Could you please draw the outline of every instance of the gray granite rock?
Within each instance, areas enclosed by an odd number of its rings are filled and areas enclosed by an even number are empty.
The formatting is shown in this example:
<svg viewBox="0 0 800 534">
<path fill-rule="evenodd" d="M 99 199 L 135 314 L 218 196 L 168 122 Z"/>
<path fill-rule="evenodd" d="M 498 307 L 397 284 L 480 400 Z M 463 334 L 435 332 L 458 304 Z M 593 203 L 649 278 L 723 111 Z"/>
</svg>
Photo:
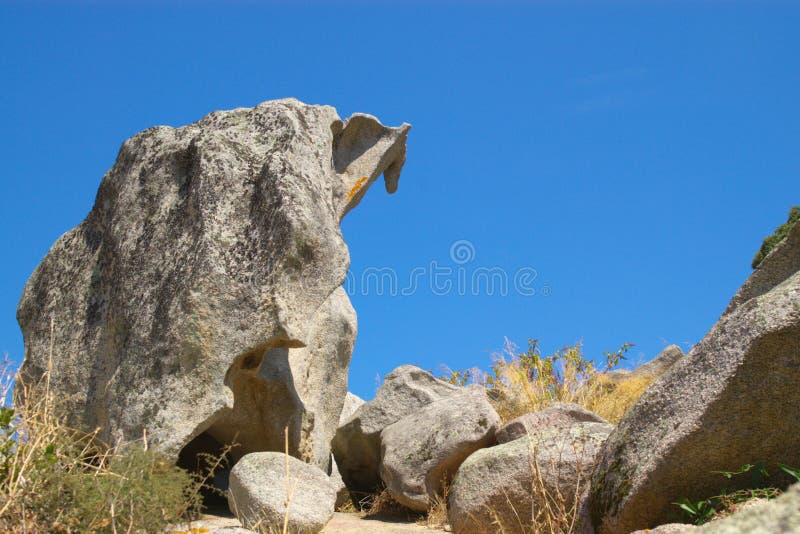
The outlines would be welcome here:
<svg viewBox="0 0 800 534">
<path fill-rule="evenodd" d="M 434 503 L 437 496 L 443 495 L 443 486 L 449 482 L 463 461 L 475 451 L 494 444 L 494 435 L 502 420 L 486 398 L 484 390 L 481 386 L 471 386 L 445 398 L 432 403 L 388 426 L 381 433 L 381 450 L 380 475 L 388 491 L 395 501 L 412 510 L 424 512 Z"/>
<path fill-rule="evenodd" d="M 651 529 L 636 530 L 630 534 L 678 534 L 686 532 L 690 532 L 698 529 L 698 527 L 689 524 L 675 523 L 667 523 Z"/>
<path fill-rule="evenodd" d="M 758 296 L 762 295 L 787 279 L 796 272 L 800 271 L 800 224 L 795 224 L 784 239 L 774 247 L 753 272 L 733 297 L 726 310 L 726 314 L 733 312 L 738 306 Z"/>
<path fill-rule="evenodd" d="M 496 434 L 497 443 L 506 443 L 528 435 L 551 429 L 562 428 L 567 428 L 573 424 L 583 422 L 591 422 L 608 423 L 608 421 L 576 404 L 556 402 L 542 410 L 523 415 L 512 420 L 502 426 Z"/>
<path fill-rule="evenodd" d="M 100 427 L 99 438 L 109 442 L 141 438 L 146 428 L 151 444 L 174 456 L 202 432 L 223 443 L 237 439 L 236 455 L 259 450 L 283 450 L 283 428 L 289 427 L 291 452 L 328 470 L 329 446 L 345 399 L 347 371 L 356 332 L 356 317 L 342 286 L 349 266 L 349 255 L 339 227 L 342 217 L 359 202 L 371 184 L 383 173 L 389 193 L 395 191 L 405 156 L 405 141 L 409 126 L 385 128 L 374 117 L 357 114 L 343 122 L 332 107 L 307 105 L 293 99 L 266 102 L 254 108 L 215 112 L 181 129 L 158 125 L 123 142 L 116 161 L 102 180 L 93 209 L 82 223 L 61 237 L 33 273 L 22 295 L 17 316 L 24 335 L 25 355 L 20 375 L 31 384 L 44 376 L 53 342 L 51 387 L 66 400 L 72 425 L 89 430 Z"/>
<path fill-rule="evenodd" d="M 289 531 L 298 534 L 315 534 L 321 531 L 333 515 L 336 491 L 328 476 L 317 467 L 277 452 L 260 452 L 246 455 L 232 468 L 228 493 L 228 505 L 244 528 L 260 531 L 281 532 L 286 514 L 287 491 L 290 495 L 288 517 Z M 287 457 L 289 461 L 289 479 L 287 488 L 286 469 Z"/>
<path fill-rule="evenodd" d="M 337 430 L 332 443 L 333 454 L 344 482 L 351 491 L 371 493 L 381 484 L 379 469 L 381 450 L 380 435 L 384 428 L 431 403 L 457 392 L 459 388 L 437 379 L 427 372 L 415 366 L 407 365 L 397 368 L 386 376 L 374 399 L 360 406 Z"/>
<path fill-rule="evenodd" d="M 482 534 L 490 532 L 502 532 L 510 534 L 535 532 L 534 519 L 545 508 L 545 498 L 554 499 L 560 494 L 567 508 L 571 508 L 574 502 L 583 502 L 588 480 L 599 448 L 613 428 L 609 423 L 581 422 L 566 428 L 556 428 L 475 452 L 464 461 L 457 472 L 448 498 L 448 519 L 456 534 Z M 591 527 L 588 522 L 578 523 L 576 532 L 587 532 Z"/>
<path fill-rule="evenodd" d="M 653 527 L 668 522 L 675 508 L 672 503 L 683 497 L 702 499 L 720 490 L 719 471 L 731 471 L 749 463 L 765 462 L 769 472 L 778 472 L 777 462 L 800 466 L 800 293 L 800 272 L 793 272 L 780 281 L 777 273 L 786 274 L 786 268 L 776 269 L 767 282 L 757 281 L 759 269 L 770 269 L 774 266 L 796 265 L 800 250 L 792 245 L 800 229 L 798 224 L 782 246 L 775 248 L 751 277 L 718 322 L 696 346 L 648 389 L 625 416 L 604 445 L 592 480 L 591 497 L 591 519 L 601 532 L 615 533 Z"/>
<path fill-rule="evenodd" d="M 347 392 L 343 406 L 340 415 L 338 425 L 340 426 L 346 422 L 355 412 L 361 405 L 365 404 L 365 401 L 351 392 Z"/>
<path fill-rule="evenodd" d="M 741 533 L 756 534 L 794 534 L 800 532 L 800 483 L 796 483 L 787 490 L 784 494 L 773 500 L 754 506 L 750 506 L 727 517 L 706 524 L 698 529 L 698 534 L 737 534 Z"/>
</svg>

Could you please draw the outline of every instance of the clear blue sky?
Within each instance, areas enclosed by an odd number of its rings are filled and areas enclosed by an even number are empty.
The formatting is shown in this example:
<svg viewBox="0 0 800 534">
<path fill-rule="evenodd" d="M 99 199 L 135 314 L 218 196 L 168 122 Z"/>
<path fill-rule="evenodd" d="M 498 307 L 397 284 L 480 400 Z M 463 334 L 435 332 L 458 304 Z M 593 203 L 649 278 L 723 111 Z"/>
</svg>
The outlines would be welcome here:
<svg viewBox="0 0 800 534">
<path fill-rule="evenodd" d="M 670 342 L 686 347 L 702 338 L 750 270 L 750 262 L 763 237 L 784 220 L 791 205 L 800 203 L 800 6 L 789 3 L 652 2 L 645 8 L 630 2 L 501 4 L 472 2 L 468 7 L 377 4 L 303 5 L 215 4 L 101 8 L 91 4 L 33 4 L 0 2 L 0 184 L 2 261 L 0 265 L 0 349 L 19 361 L 24 348 L 14 314 L 25 281 L 54 241 L 88 214 L 98 185 L 124 139 L 153 124 L 184 125 L 214 110 L 254 105 L 265 100 L 293 96 L 307 102 L 334 105 L 343 117 L 358 111 L 373 114 L 389 125 L 411 122 L 407 163 L 396 196 L 375 187 L 343 223 L 355 275 L 370 267 L 392 267 L 402 281 L 432 261 L 455 269 L 449 250 L 454 240 L 470 240 L 476 255 L 462 270 L 495 265 L 512 274 L 522 267 L 536 269 L 535 295 L 437 295 L 427 285 L 404 297 L 356 290 L 351 298 L 359 316 L 359 335 L 351 367 L 351 390 L 365 398 L 374 395 L 375 378 L 406 362 L 427 368 L 484 366 L 506 336 L 523 346 L 529 337 L 539 338 L 546 351 L 581 340 L 590 356 L 632 341 L 631 359 L 649 359 Z"/>
</svg>

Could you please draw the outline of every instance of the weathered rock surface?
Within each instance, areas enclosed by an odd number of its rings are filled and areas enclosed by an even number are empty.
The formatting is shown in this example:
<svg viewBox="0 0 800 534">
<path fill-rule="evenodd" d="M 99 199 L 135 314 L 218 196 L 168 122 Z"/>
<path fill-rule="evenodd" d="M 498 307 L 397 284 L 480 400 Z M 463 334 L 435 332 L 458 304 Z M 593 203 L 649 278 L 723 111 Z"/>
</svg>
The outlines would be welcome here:
<svg viewBox="0 0 800 534">
<path fill-rule="evenodd" d="M 675 345 L 671 345 L 666 348 L 653 359 L 632 370 L 616 370 L 608 372 L 604 376 L 614 382 L 619 382 L 626 379 L 641 377 L 649 377 L 656 378 L 662 375 L 678 361 L 683 357 L 683 353 L 679 347 Z"/>
<path fill-rule="evenodd" d="M 730 471 L 749 463 L 765 462 L 769 472 L 777 472 L 776 463 L 800 465 L 800 337 L 800 272 L 795 272 L 782 281 L 774 277 L 755 291 L 754 274 L 745 286 L 753 289 L 736 293 L 751 295 L 747 301 L 732 304 L 704 339 L 647 390 L 623 419 L 604 445 L 592 480 L 591 511 L 593 522 L 603 532 L 623 532 L 652 527 L 668 522 L 674 507 L 671 503 L 683 497 L 694 499 L 706 498 L 719 490 L 719 475 L 713 471 Z M 776 247 L 764 261 L 761 268 L 768 269 L 775 265 L 795 265 L 794 260 L 782 255 L 797 255 L 800 249 L 789 245 L 796 242 L 800 226 L 796 226 L 783 246 Z"/>
<path fill-rule="evenodd" d="M 335 459 L 331 459 L 331 467 L 330 480 L 336 490 L 336 498 L 335 507 L 337 510 L 346 503 L 350 498 L 350 494 L 342 478 L 337 465 Z"/>
<path fill-rule="evenodd" d="M 576 423 L 587 422 L 608 423 L 608 421 L 576 404 L 556 402 L 542 410 L 523 415 L 508 422 L 497 431 L 496 438 L 498 443 L 506 443 L 520 438 L 530 434 L 535 434 L 545 430 L 561 428 L 567 428 Z"/>
<path fill-rule="evenodd" d="M 286 455 L 275 452 L 261 452 L 246 455 L 232 468 L 228 493 L 229 507 L 244 527 L 253 530 L 274 528 L 277 532 L 282 529 L 286 512 L 287 489 L 286 470 Z M 319 533 L 333 515 L 336 490 L 325 473 L 317 467 L 289 456 L 289 485 L 291 496 L 289 507 L 289 531 L 301 534 Z"/>
<path fill-rule="evenodd" d="M 800 271 L 800 225 L 795 224 L 784 240 L 777 244 L 773 249 L 762 261 L 733 297 L 724 314 L 732 313 L 737 307 L 746 302 L 769 291 L 787 279 L 793 274 Z"/>
<path fill-rule="evenodd" d="M 448 483 L 464 460 L 475 451 L 493 444 L 495 433 L 501 421 L 499 416 L 486 398 L 483 387 L 471 386 L 440 400 L 432 403 L 388 426 L 381 433 L 381 452 L 380 475 L 391 496 L 400 504 L 410 509 L 422 512 L 427 511 L 437 495 L 443 495 L 443 483 Z"/>
<path fill-rule="evenodd" d="M 371 184 L 383 173 L 389 193 L 394 192 L 405 157 L 407 125 L 389 129 L 370 116 L 357 114 L 343 122 L 332 107 L 306 105 L 292 98 L 264 103 L 254 108 L 215 112 L 182 128 L 153 127 L 127 140 L 100 186 L 95 204 L 84 222 L 60 238 L 34 272 L 24 290 L 17 315 L 24 334 L 25 356 L 21 371 L 26 382 L 39 380 L 47 368 L 51 340 L 54 348 L 51 387 L 69 401 L 73 423 L 85 429 L 101 428 L 100 438 L 110 441 L 142 438 L 145 427 L 154 445 L 173 455 L 203 432 L 224 444 L 237 437 L 237 455 L 259 450 L 283 450 L 283 427 L 289 427 L 291 453 L 328 469 L 329 447 L 344 401 L 348 365 L 356 332 L 356 317 L 342 286 L 350 260 L 339 226 L 341 218 L 359 202 Z"/>
<path fill-rule="evenodd" d="M 340 415 L 338 423 L 338 426 L 343 425 L 355 412 L 361 405 L 365 404 L 365 401 L 351 392 L 347 392 Z"/>
<path fill-rule="evenodd" d="M 459 388 L 437 379 L 427 372 L 415 366 L 407 365 L 399 367 L 387 375 L 375 398 L 359 407 L 352 416 L 337 429 L 332 444 L 333 454 L 344 482 L 351 491 L 362 492 L 373 492 L 380 484 L 379 466 L 381 451 L 380 435 L 383 429 L 404 417 L 435 401 L 456 393 Z"/>
<path fill-rule="evenodd" d="M 331 472 L 330 476 L 333 483 L 337 490 L 336 509 L 345 504 L 350 497 L 349 492 L 342 478 L 335 460 L 332 457 L 331 464 Z M 365 401 L 352 393 L 347 391 L 347 393 L 339 420 L 339 426 L 350 417 Z"/>
<path fill-rule="evenodd" d="M 725 518 L 710 522 L 697 529 L 698 534 L 738 534 L 742 533 L 755 534 L 792 534 L 800 532 L 800 482 L 790 487 L 785 493 L 774 500 L 744 509 Z"/>
<path fill-rule="evenodd" d="M 595 454 L 613 428 L 609 423 L 582 422 L 566 428 L 543 431 L 525 438 L 477 451 L 464 461 L 456 474 L 448 499 L 448 517 L 455 533 L 462 534 L 503 532 L 511 534 L 529 532 L 534 518 L 543 507 L 543 495 L 555 496 L 557 491 L 572 503 L 585 492 L 588 477 L 594 465 Z"/>
</svg>

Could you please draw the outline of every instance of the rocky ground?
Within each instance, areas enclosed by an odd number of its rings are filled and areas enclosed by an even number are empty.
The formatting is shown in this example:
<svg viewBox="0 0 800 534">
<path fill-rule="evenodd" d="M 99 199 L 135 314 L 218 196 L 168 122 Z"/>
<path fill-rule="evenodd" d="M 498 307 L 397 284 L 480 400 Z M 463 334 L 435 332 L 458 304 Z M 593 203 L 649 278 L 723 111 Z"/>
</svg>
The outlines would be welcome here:
<svg viewBox="0 0 800 534">
<path fill-rule="evenodd" d="M 322 531 L 322 534 L 416 534 L 444 532 L 444 530 L 425 527 L 420 525 L 413 521 L 394 518 L 366 518 L 357 513 L 346 513 L 336 512 Z M 193 534 L 244 534 L 250 532 L 241 528 L 240 522 L 232 515 L 223 516 L 217 515 L 205 515 L 202 519 L 176 529 L 177 532 L 187 532 Z"/>
</svg>

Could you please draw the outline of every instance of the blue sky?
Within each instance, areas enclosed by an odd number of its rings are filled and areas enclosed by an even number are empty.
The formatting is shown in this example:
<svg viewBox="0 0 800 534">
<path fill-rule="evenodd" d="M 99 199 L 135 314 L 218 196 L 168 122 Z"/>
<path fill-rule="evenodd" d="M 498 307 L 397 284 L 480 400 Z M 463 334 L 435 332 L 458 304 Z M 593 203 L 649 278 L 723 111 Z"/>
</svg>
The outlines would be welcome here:
<svg viewBox="0 0 800 534">
<path fill-rule="evenodd" d="M 153 124 L 184 125 L 208 113 L 288 96 L 336 107 L 343 118 L 357 111 L 373 114 L 389 125 L 411 122 L 407 163 L 395 196 L 376 186 L 342 224 L 356 281 L 371 268 L 393 268 L 401 287 L 416 268 L 451 267 L 454 286 L 461 271 L 469 281 L 478 268 L 496 267 L 506 273 L 535 272 L 532 297 L 510 289 L 505 297 L 486 290 L 440 293 L 424 283 L 406 295 L 392 295 L 356 285 L 351 298 L 359 316 L 359 334 L 350 372 L 351 390 L 366 398 L 373 396 L 377 377 L 406 362 L 428 368 L 486 366 L 506 336 L 521 345 L 535 337 L 547 351 L 581 340 L 592 357 L 632 341 L 631 360 L 651 358 L 670 342 L 688 347 L 704 336 L 750 270 L 750 262 L 763 237 L 784 220 L 791 205 L 800 203 L 800 6 L 791 3 L 683 2 L 536 3 L 404 4 L 274 4 L 129 5 L 1 3 L 0 8 L 0 217 L 0 243 L 6 255 L 0 265 L 0 349 L 18 361 L 24 350 L 14 311 L 27 278 L 55 240 L 89 213 L 99 183 L 124 139 Z M 472 256 L 459 265 L 450 256 L 455 241 Z"/>
</svg>

